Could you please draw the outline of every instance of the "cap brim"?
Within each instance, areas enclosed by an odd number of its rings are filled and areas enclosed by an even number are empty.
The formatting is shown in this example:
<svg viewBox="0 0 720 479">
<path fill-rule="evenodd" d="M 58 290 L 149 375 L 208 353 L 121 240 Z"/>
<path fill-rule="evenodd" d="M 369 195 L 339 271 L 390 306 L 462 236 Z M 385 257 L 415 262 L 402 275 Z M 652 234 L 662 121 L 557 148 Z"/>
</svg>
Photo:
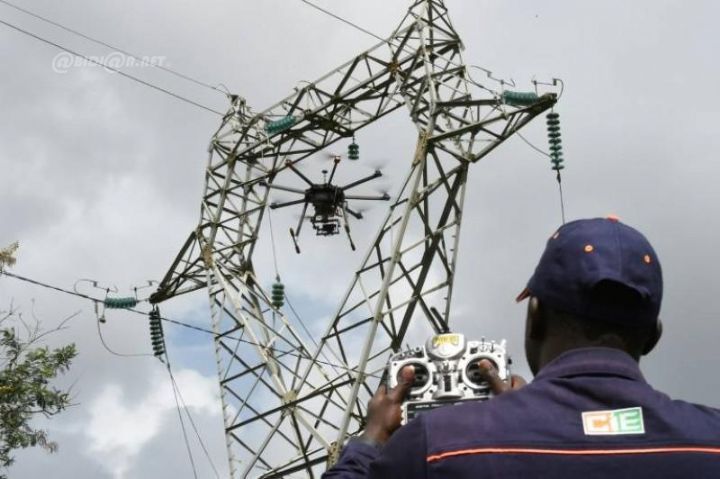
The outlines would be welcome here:
<svg viewBox="0 0 720 479">
<path fill-rule="evenodd" d="M 531 294 L 530 290 L 526 287 L 523 291 L 520 292 L 516 298 L 516 302 L 518 303 L 523 301 L 531 296 Z"/>
</svg>

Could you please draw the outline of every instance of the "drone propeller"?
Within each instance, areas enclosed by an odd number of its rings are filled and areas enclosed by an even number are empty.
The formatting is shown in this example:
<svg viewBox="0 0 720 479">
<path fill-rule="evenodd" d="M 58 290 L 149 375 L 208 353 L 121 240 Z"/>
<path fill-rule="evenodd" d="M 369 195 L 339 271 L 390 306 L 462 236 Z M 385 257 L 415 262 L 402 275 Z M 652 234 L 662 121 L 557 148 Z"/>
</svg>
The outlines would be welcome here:
<svg viewBox="0 0 720 479">
<path fill-rule="evenodd" d="M 318 154 L 312 157 L 315 161 L 322 164 L 329 163 L 333 161 L 338 160 L 339 161 L 343 159 L 343 155 L 337 153 L 333 151 L 323 151 Z"/>
<path fill-rule="evenodd" d="M 298 198 L 293 198 L 286 195 L 278 195 L 274 194 L 268 198 L 268 206 L 279 204 L 281 204 L 292 201 L 293 201 Z"/>
<path fill-rule="evenodd" d="M 378 184 L 374 185 L 373 191 L 374 191 L 380 195 L 385 196 L 390 196 L 390 193 L 392 189 L 392 185 L 388 183 L 380 183 L 382 184 Z"/>
<path fill-rule="evenodd" d="M 362 164 L 373 170 L 382 170 L 386 168 L 390 163 L 390 158 L 386 157 L 379 158 L 375 158 L 366 161 Z"/>
<path fill-rule="evenodd" d="M 357 219 L 364 219 L 364 214 L 373 208 L 366 204 L 359 207 L 354 207 L 350 208 L 347 204 L 344 207 L 345 211 L 350 214 Z"/>
<path fill-rule="evenodd" d="M 363 215 L 359 212 L 357 212 L 347 207 L 346 206 L 345 211 L 357 219 L 363 219 Z"/>
<path fill-rule="evenodd" d="M 272 209 L 276 209 L 303 203 L 306 201 L 303 197 L 302 199 L 283 202 L 282 203 L 274 202 L 270 203 L 269 206 Z"/>
</svg>

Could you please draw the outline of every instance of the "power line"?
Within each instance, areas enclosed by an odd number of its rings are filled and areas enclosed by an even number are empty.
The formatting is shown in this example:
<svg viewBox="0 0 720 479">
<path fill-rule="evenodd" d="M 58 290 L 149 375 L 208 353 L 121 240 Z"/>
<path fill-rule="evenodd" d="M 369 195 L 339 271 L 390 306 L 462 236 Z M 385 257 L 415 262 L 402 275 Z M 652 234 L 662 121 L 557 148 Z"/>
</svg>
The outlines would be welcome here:
<svg viewBox="0 0 720 479">
<path fill-rule="evenodd" d="M 390 43 L 386 38 L 381 37 L 373 32 L 362 27 L 342 17 L 313 3 L 308 0 L 300 0 L 304 3 L 319 11 L 340 21 L 354 28 L 383 42 Z"/>
<path fill-rule="evenodd" d="M 0 276 L 4 275 L 15 279 L 33 284 L 44 288 L 54 290 L 66 294 L 78 297 L 98 303 L 102 303 L 102 300 L 80 293 L 55 286 L 29 278 L 2 270 Z M 212 338 L 225 337 L 231 340 L 253 346 L 264 346 L 248 340 L 231 336 L 225 336 L 217 334 L 211 330 L 166 317 L 161 316 L 160 320 L 190 329 L 214 336 Z M 352 370 L 346 366 L 326 361 L 316 360 L 316 362 L 338 369 L 346 371 Z M 291 351 L 277 350 L 280 354 L 308 360 L 312 358 L 295 353 Z M 123 308 L 123 310 L 147 317 L 148 313 L 132 308 Z M 295 314 L 297 314 L 289 303 Z"/>
<path fill-rule="evenodd" d="M 556 179 L 558 183 L 560 204 L 561 212 L 561 216 L 562 224 L 565 224 L 565 211 L 564 198 L 561 179 L 560 170 L 557 171 Z M 536 146 L 522 135 L 518 132 L 515 133 L 529 146 L 538 152 L 547 157 L 552 158 L 548 153 L 544 151 L 540 148 Z"/>
<path fill-rule="evenodd" d="M 175 76 L 194 83 L 200 86 L 214 90 L 224 95 L 227 94 L 215 86 L 169 68 L 146 61 L 139 56 L 95 38 L 78 31 L 14 4 L 5 0 L 0 0 L 1 3 L 54 26 L 95 43 L 119 52 L 145 65 L 160 69 Z"/>
<path fill-rule="evenodd" d="M 187 453 L 193 471 L 194 479 L 198 479 L 197 471 L 191 448 L 189 442 L 185 425 L 182 415 L 181 410 L 180 404 L 178 398 L 178 391 L 170 368 L 168 363 L 168 369 L 172 382 L 173 392 L 174 398 L 183 436 L 184 441 L 186 448 Z"/>
<path fill-rule="evenodd" d="M 561 214 L 562 224 L 565 224 L 565 213 L 564 198 L 563 194 L 562 183 L 560 179 L 560 172 L 558 171 L 557 177 L 558 181 L 559 191 L 561 210 Z"/>
<path fill-rule="evenodd" d="M 316 348 L 319 348 L 319 344 L 315 339 L 313 335 L 309 330 L 301 317 L 295 309 L 290 301 L 288 296 L 284 292 L 284 299 L 290 309 L 307 336 Z M 271 210 L 268 210 L 268 216 L 273 259 L 277 281 L 280 281 L 280 274 L 279 272 L 273 227 Z M 337 366 L 330 362 L 330 357 L 329 359 L 321 349 L 320 353 L 325 361 L 321 361 L 315 358 L 315 361 L 319 363 L 331 366 L 335 372 L 339 374 Z M 343 361 L 331 349 L 330 351 L 338 362 L 343 363 Z M 343 366 L 339 366 L 340 370 L 348 370 L 348 368 Z"/>
<path fill-rule="evenodd" d="M 187 436 L 186 429 L 180 408 L 180 402 L 182 402 L 183 406 L 200 444 L 208 459 L 215 473 L 216 477 L 220 476 L 211 458 L 187 407 L 171 370 L 169 358 L 166 351 L 166 358 L 168 358 L 167 368 L 170 376 L 173 388 L 173 392 L 189 459 L 193 470 L 194 476 L 197 479 L 197 473 L 195 464 Z M 92 301 L 96 304 L 101 301 L 88 295 L 68 290 L 2 270 L 0 275 L 5 275 L 16 279 L 34 284 L 39 286 Z M 153 354 L 127 354 L 119 353 L 111 349 L 106 343 L 102 334 L 100 326 L 100 321 L 97 321 L 98 330 L 98 334 L 103 345 L 107 351 L 114 355 L 124 357 L 153 357 Z M 174 323 L 189 327 L 193 326 L 173 320 L 161 318 Z M 140 314 L 147 315 L 140 311 L 136 310 L 129 310 Z M 203 329 L 194 327 L 192 329 Z"/>
<path fill-rule="evenodd" d="M 100 320 L 96 321 L 97 326 L 97 330 L 100 341 L 106 351 L 107 351 L 113 355 L 120 357 L 154 357 L 153 354 L 147 353 L 121 353 L 117 352 L 108 346 L 107 342 L 105 341 L 104 336 L 102 332 L 102 328 L 100 326 Z"/>
<path fill-rule="evenodd" d="M 365 28 L 332 12 L 317 5 L 307 0 L 300 0 L 300 1 L 313 8 L 329 16 L 385 43 L 392 46 L 395 46 L 392 40 L 384 38 Z M 465 68 L 466 79 L 469 83 L 489 92 L 496 96 L 496 92 L 486 87 L 473 79 L 469 70 Z M 500 82 L 501 85 L 508 82 L 496 79 L 492 76 L 490 71 L 484 68 L 474 65 L 470 65 L 487 73 L 490 79 Z M 444 59 L 450 65 L 457 67 L 466 67 L 466 65 L 457 63 L 448 59 Z M 413 52 L 411 48 L 401 43 L 399 47 L 406 51 Z"/>
<path fill-rule="evenodd" d="M 88 295 L 65 289 L 45 283 L 12 273 L 5 270 L 0 270 L 0 275 L 4 275 L 26 282 L 67 294 L 83 298 L 88 300 L 95 301 L 99 301 L 99 300 Z"/>
<path fill-rule="evenodd" d="M 536 146 L 522 135 L 518 132 L 516 132 L 517 136 L 521 138 L 526 144 L 541 154 L 547 157 L 551 156 L 546 152 L 540 148 Z"/>
<path fill-rule="evenodd" d="M 117 74 L 156 90 L 182 101 L 215 114 L 222 117 L 223 113 L 220 112 L 161 87 L 124 72 L 118 69 L 99 61 L 93 59 L 33 33 L 0 19 L 0 23 L 23 34 L 31 37 L 44 43 L 55 47 L 91 63 L 101 66 Z"/>
<path fill-rule="evenodd" d="M 176 381 L 171 368 L 169 356 L 166 351 L 167 365 L 167 369 L 173 386 L 174 392 L 176 395 L 176 405 L 178 408 L 178 413 L 180 414 L 180 405 L 181 404 L 195 433 L 197 439 L 200 444 L 203 451 L 215 474 L 215 477 L 219 479 L 220 475 L 213 461 L 193 419 L 181 393 L 179 386 Z M 187 442 L 187 436 L 185 435 L 186 444 L 189 453 L 189 445 Z M 183 432 L 185 433 L 184 423 L 183 425 Z M 179 398 L 180 404 L 179 405 L 177 399 Z M 182 422 L 182 416 L 180 415 Z"/>
</svg>

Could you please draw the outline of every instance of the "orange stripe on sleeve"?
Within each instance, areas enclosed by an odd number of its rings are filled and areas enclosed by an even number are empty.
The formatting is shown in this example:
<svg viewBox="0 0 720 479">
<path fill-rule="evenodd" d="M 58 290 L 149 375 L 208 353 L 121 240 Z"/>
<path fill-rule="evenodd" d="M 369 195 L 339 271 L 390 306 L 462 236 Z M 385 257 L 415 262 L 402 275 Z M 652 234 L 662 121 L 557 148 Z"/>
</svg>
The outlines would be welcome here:
<svg viewBox="0 0 720 479">
<path fill-rule="evenodd" d="M 427 462 L 433 462 L 452 457 L 468 455 L 487 454 L 523 454 L 546 455 L 565 455 L 570 456 L 591 455 L 623 455 L 646 454 L 689 453 L 720 454 L 720 447 L 708 447 L 678 446 L 675 447 L 637 448 L 615 449 L 554 449 L 532 448 L 479 448 L 450 451 L 433 455 L 427 456 Z"/>
</svg>

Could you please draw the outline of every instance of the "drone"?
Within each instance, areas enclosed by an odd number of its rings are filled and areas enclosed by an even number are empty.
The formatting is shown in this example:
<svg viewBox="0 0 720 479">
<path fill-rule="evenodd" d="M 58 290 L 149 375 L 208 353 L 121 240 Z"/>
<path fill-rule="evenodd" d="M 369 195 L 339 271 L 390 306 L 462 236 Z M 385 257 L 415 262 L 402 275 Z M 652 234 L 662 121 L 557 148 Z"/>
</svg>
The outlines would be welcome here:
<svg viewBox="0 0 720 479">
<path fill-rule="evenodd" d="M 298 240 L 304 220 L 308 218 L 317 236 L 331 236 L 339 234 L 342 227 L 348 238 L 352 251 L 356 248 L 351 236 L 348 215 L 352 216 L 359 220 L 363 218 L 362 212 L 350 208 L 348 200 L 388 201 L 390 197 L 387 193 L 377 196 L 369 196 L 351 195 L 345 194 L 348 190 L 382 176 L 381 170 L 376 170 L 371 175 L 342 186 L 337 186 L 332 182 L 341 159 L 340 155 L 333 155 L 333 166 L 328 177 L 328 170 L 322 170 L 323 178 L 322 183 L 314 183 L 295 167 L 291 161 L 286 161 L 286 166 L 308 184 L 308 188 L 304 190 L 264 182 L 259 183 L 265 187 L 302 195 L 301 199 L 279 203 L 273 202 L 269 206 L 272 210 L 303 203 L 303 209 L 296 228 L 290 228 L 290 234 L 297 254 L 301 253 Z M 306 216 L 307 210 L 310 205 L 314 208 L 313 214 Z"/>
</svg>

